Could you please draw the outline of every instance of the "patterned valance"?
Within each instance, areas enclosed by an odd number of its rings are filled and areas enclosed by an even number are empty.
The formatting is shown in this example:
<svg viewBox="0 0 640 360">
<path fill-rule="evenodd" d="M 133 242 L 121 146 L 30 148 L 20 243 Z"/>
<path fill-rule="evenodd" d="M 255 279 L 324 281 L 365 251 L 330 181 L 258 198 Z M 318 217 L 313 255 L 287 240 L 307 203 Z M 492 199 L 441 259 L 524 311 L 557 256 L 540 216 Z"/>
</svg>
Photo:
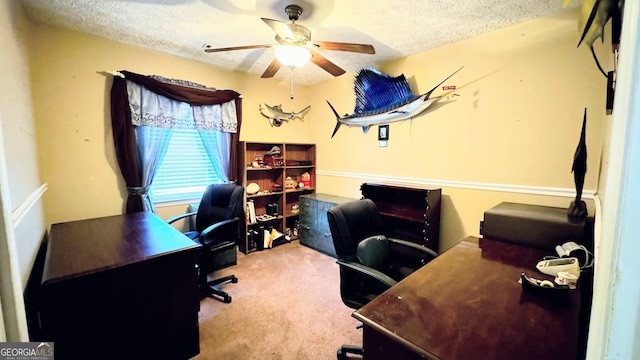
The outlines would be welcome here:
<svg viewBox="0 0 640 360">
<path fill-rule="evenodd" d="M 150 75 L 150 77 L 161 82 L 168 83 L 166 84 L 171 84 L 200 89 L 212 91 L 216 91 L 216 89 L 211 87 L 207 87 L 207 86 L 186 80 L 168 78 L 158 75 Z"/>
<path fill-rule="evenodd" d="M 132 81 L 126 80 L 128 98 L 132 125 L 137 126 L 150 126 L 168 128 L 195 129 L 200 130 L 212 130 L 232 133 L 236 133 L 238 128 L 237 122 L 236 105 L 234 99 L 219 105 L 191 105 L 187 103 L 167 98 L 152 91 Z"/>
</svg>

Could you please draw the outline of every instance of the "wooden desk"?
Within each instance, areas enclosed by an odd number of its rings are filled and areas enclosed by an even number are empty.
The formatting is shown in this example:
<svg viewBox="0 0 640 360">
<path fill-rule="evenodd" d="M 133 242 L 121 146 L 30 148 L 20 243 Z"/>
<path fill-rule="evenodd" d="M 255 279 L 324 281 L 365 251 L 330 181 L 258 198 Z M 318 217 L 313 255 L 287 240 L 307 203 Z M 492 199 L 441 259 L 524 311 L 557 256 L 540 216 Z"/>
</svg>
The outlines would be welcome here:
<svg viewBox="0 0 640 360">
<path fill-rule="evenodd" d="M 149 211 L 132 214 L 54 224 L 51 228 L 42 281 L 41 320 L 43 340 L 54 341 L 56 358 L 67 359 L 129 359 L 160 358 L 187 359 L 199 353 L 198 313 L 199 309 L 199 293 L 195 263 L 200 247 Z"/>
<path fill-rule="evenodd" d="M 534 249 L 487 239 L 467 238 L 450 249 L 354 313 L 353 317 L 363 322 L 365 359 L 520 359 L 575 359 L 578 347 L 578 331 L 580 300 L 578 290 L 571 291 L 571 306 L 553 305 L 546 300 L 527 294 L 523 294 L 518 280 L 522 272 L 539 279 L 550 279 L 551 277 L 538 273 L 534 266 L 545 253 Z"/>
</svg>

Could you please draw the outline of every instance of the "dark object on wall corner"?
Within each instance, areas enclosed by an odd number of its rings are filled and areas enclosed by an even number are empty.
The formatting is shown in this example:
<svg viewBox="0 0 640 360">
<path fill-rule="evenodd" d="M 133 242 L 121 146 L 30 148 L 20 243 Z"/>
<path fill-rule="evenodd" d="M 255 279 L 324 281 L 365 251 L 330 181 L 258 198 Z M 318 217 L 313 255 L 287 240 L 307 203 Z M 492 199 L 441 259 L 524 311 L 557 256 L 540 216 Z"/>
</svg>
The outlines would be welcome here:
<svg viewBox="0 0 640 360">
<path fill-rule="evenodd" d="M 606 107 L 606 111 L 607 115 L 612 115 L 614 100 L 615 90 L 616 78 L 615 80 L 616 73 L 613 71 L 609 71 L 607 77 Z"/>
<path fill-rule="evenodd" d="M 570 204 L 568 211 L 568 215 L 574 217 L 587 217 L 587 210 L 586 203 L 581 199 L 585 177 L 587 170 L 587 160 L 586 137 L 586 116 L 587 110 L 585 107 L 580 139 L 574 155 L 574 158 L 572 168 L 576 190 L 576 197 Z"/>
<path fill-rule="evenodd" d="M 594 60 L 599 70 L 607 79 L 607 90 L 606 111 L 609 116 L 613 110 L 613 101 L 615 90 L 618 52 L 620 45 L 620 39 L 622 24 L 622 17 L 624 6 L 624 0 L 593 0 L 583 2 L 582 7 L 578 21 L 579 25 L 582 29 L 582 33 L 578 44 L 578 48 L 584 42 L 589 46 Z M 613 71 L 605 72 L 600 64 L 593 47 L 593 44 L 598 37 L 604 40 L 604 27 L 610 19 L 611 21 L 611 41 L 613 56 L 613 63 L 614 67 Z M 565 6 L 569 1 L 565 0 Z M 585 8 L 591 6 L 591 9 Z"/>
<path fill-rule="evenodd" d="M 609 20 L 612 19 L 611 33 L 611 41 L 614 54 L 615 54 L 620 43 L 620 37 L 622 22 L 622 7 L 625 1 L 615 0 L 600 0 L 596 1 L 585 1 L 582 6 L 593 6 L 589 11 L 581 11 L 581 16 L 589 15 L 587 18 L 579 18 L 579 25 L 585 24 L 578 44 L 578 48 L 584 42 L 590 49 L 597 66 L 602 74 L 606 77 L 607 75 L 602 68 L 593 49 L 593 44 L 597 38 L 603 39 L 604 31 L 604 27 Z"/>
</svg>

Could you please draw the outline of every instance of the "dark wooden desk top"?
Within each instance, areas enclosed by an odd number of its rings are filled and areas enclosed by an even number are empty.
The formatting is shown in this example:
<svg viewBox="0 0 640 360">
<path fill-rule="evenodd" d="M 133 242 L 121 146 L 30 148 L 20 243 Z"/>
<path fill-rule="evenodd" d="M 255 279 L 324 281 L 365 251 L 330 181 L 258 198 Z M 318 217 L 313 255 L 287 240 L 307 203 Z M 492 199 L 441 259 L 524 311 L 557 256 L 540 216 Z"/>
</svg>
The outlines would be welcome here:
<svg viewBox="0 0 640 360">
<path fill-rule="evenodd" d="M 545 254 L 539 250 L 487 239 L 467 238 L 354 313 L 353 317 L 416 353 L 428 358 L 451 359 L 575 359 L 578 339 L 579 296 L 577 290 L 572 290 L 570 305 L 555 305 L 544 299 L 522 293 L 521 285 L 517 282 L 522 272 L 537 279 L 553 279 L 535 270 L 536 262 Z"/>
<path fill-rule="evenodd" d="M 150 212 L 139 212 L 133 214 L 121 215 L 53 224 L 50 233 L 42 283 L 48 284 L 134 263 L 143 261 L 175 252 L 198 248 L 199 246 L 170 225 Z M 54 265 L 51 264 L 51 259 L 55 259 Z"/>
</svg>

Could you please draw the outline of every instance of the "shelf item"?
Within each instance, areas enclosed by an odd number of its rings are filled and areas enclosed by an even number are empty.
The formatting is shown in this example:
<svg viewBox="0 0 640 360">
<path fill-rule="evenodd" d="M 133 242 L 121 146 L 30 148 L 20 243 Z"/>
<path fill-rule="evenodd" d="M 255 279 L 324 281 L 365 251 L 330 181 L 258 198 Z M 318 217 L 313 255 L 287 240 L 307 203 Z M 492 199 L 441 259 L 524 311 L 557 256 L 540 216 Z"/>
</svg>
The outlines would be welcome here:
<svg viewBox="0 0 640 360">
<path fill-rule="evenodd" d="M 284 241 L 290 241 L 298 237 L 292 235 L 298 221 L 298 209 L 301 196 L 315 193 L 316 175 L 316 151 L 315 144 L 240 142 L 239 147 L 238 166 L 242 171 L 242 185 L 246 188 L 251 184 L 252 190 L 257 190 L 245 195 L 247 204 L 251 203 L 252 208 L 251 212 L 255 217 L 250 216 L 237 247 L 244 253 L 263 249 L 265 244 L 275 246 Z M 274 242 L 266 242 L 258 240 L 265 231 L 271 232 L 274 230 L 279 233 L 287 235 L 277 237 Z M 285 183 L 288 177 L 298 185 L 292 188 L 286 188 Z M 279 153 L 274 151 L 275 148 L 279 149 Z"/>
<path fill-rule="evenodd" d="M 409 241 L 425 246 L 437 252 L 439 251 L 440 214 L 441 210 L 441 188 L 417 188 L 368 183 L 362 183 L 361 188 L 362 197 L 373 200 L 376 205 L 385 225 L 386 236 Z"/>
<path fill-rule="evenodd" d="M 300 243 L 332 257 L 337 258 L 330 231 L 327 218 L 327 211 L 338 204 L 350 201 L 357 200 L 356 199 L 326 194 L 319 193 L 315 194 L 300 196 L 300 232 L 299 237 Z"/>
</svg>

